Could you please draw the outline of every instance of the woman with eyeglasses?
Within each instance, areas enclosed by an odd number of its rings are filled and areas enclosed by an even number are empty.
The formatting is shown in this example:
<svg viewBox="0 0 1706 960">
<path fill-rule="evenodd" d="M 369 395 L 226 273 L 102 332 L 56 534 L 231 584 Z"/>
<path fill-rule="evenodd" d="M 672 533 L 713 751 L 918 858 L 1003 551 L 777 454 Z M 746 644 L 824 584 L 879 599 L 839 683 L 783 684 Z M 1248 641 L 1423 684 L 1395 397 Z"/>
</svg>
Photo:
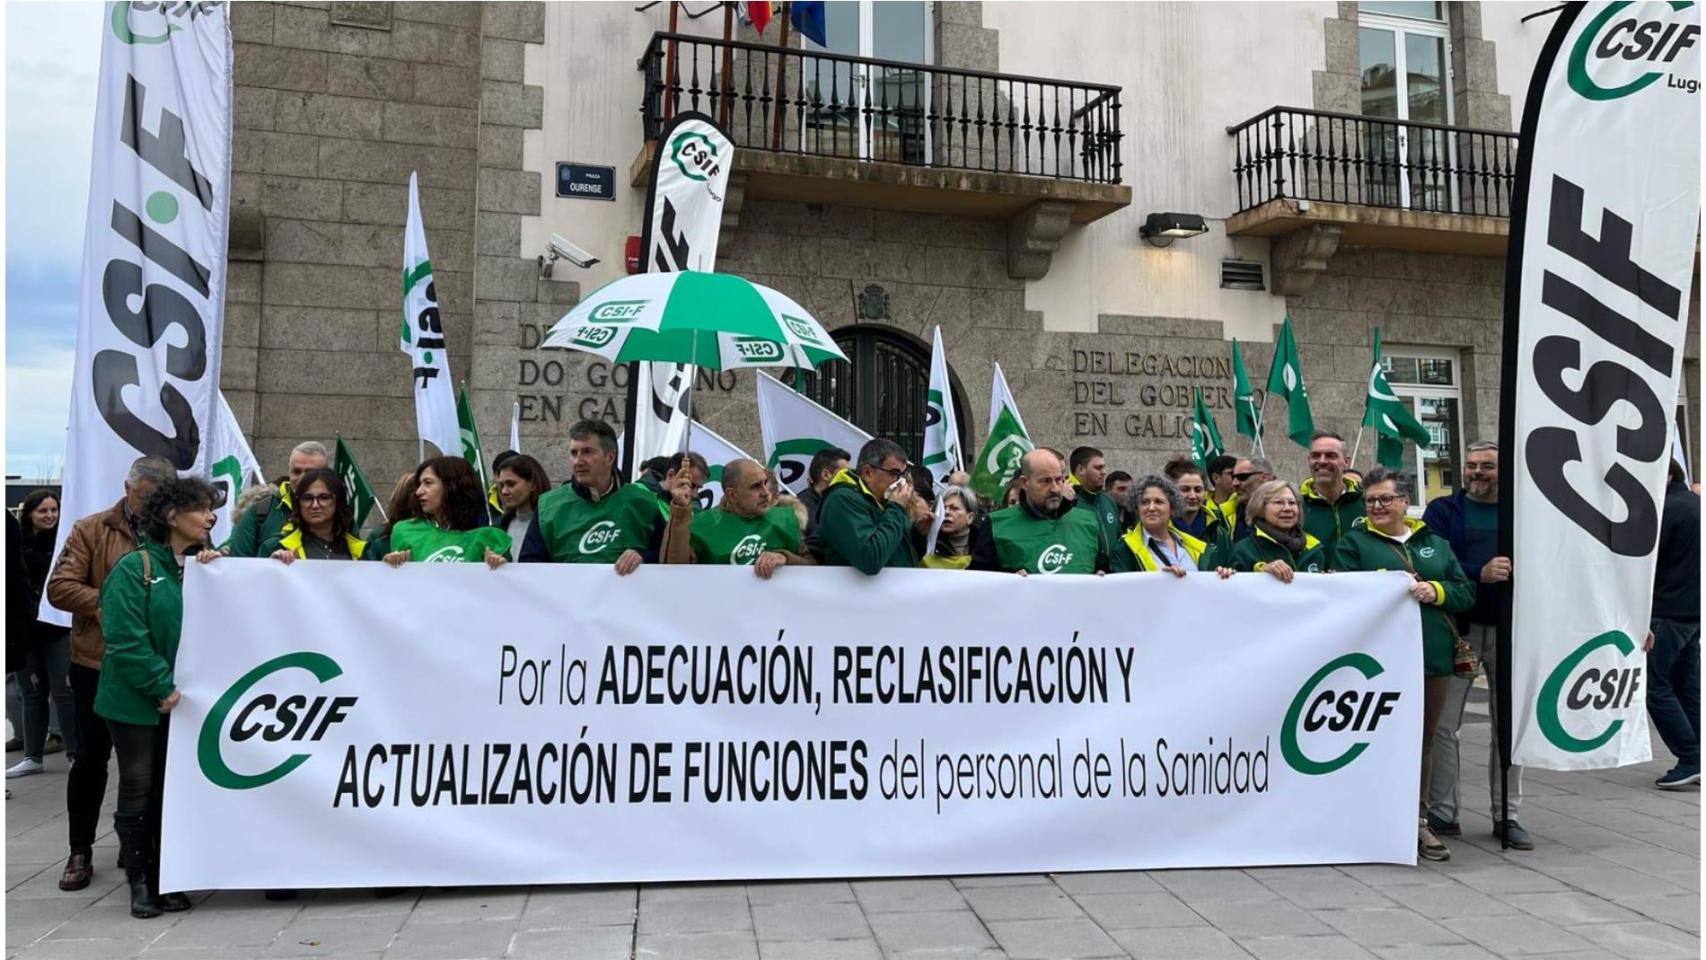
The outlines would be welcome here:
<svg viewBox="0 0 1706 960">
<path fill-rule="evenodd" d="M 1328 570 L 1328 559 L 1320 542 L 1301 528 L 1301 505 L 1296 489 L 1285 480 L 1271 480 L 1259 486 L 1249 495 L 1245 511 L 1251 527 L 1250 535 L 1236 542 L 1218 563 L 1217 572 L 1222 579 L 1241 572 L 1265 572 L 1284 583 L 1291 583 L 1297 572 L 1319 573 Z"/>
<path fill-rule="evenodd" d="M 331 468 L 321 467 L 307 470 L 294 486 L 290 521 L 278 536 L 264 545 L 263 552 L 288 565 L 298 559 L 333 559 L 360 560 L 368 549 L 368 543 L 353 533 L 352 511 L 342 479 Z"/>
<path fill-rule="evenodd" d="M 1137 513 L 1138 523 L 1124 534 L 1124 539 L 1136 559 L 1138 572 L 1169 572 L 1179 578 L 1199 569 L 1199 561 L 1207 546 L 1205 542 L 1184 532 L 1174 524 L 1173 518 L 1181 512 L 1183 498 L 1174 483 L 1159 475 L 1147 475 L 1133 482 L 1127 495 L 1128 502 L 1124 507 Z"/>
<path fill-rule="evenodd" d="M 1428 825 L 1426 814 L 1433 736 L 1450 690 L 1457 635 L 1453 615 L 1469 610 L 1475 604 L 1476 588 L 1464 573 L 1446 538 L 1407 514 L 1413 491 L 1406 475 L 1378 467 L 1368 474 L 1363 487 L 1366 516 L 1355 521 L 1336 546 L 1333 569 L 1346 572 L 1403 570 L 1412 576 L 1409 595 L 1421 608 L 1424 683 L 1418 853 L 1425 859 L 1440 861 L 1450 859 L 1450 852 Z"/>
</svg>

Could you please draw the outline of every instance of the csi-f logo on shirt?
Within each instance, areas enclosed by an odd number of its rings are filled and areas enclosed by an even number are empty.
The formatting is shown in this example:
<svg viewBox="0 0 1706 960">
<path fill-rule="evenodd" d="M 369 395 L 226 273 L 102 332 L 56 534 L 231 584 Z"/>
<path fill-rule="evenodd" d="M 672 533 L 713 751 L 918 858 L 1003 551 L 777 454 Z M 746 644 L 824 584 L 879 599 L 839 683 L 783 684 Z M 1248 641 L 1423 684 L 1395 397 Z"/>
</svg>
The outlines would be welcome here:
<svg viewBox="0 0 1706 960">
<path fill-rule="evenodd" d="M 422 562 L 431 563 L 447 563 L 462 562 L 465 554 L 464 548 L 459 545 L 446 545 L 427 555 Z"/>
<path fill-rule="evenodd" d="M 608 546 L 616 541 L 621 534 L 614 521 L 604 520 L 596 523 L 583 534 L 579 542 L 578 549 L 581 554 L 596 554 L 601 552 Z"/>
<path fill-rule="evenodd" d="M 1038 572 L 1044 574 L 1053 574 L 1058 572 L 1072 561 L 1074 554 L 1062 544 L 1052 544 L 1039 555 L 1037 563 Z"/>
<path fill-rule="evenodd" d="M 753 565 L 764 551 L 765 546 L 763 538 L 760 534 L 753 533 L 743 537 L 733 548 L 730 555 L 730 563 L 736 565 Z"/>
</svg>

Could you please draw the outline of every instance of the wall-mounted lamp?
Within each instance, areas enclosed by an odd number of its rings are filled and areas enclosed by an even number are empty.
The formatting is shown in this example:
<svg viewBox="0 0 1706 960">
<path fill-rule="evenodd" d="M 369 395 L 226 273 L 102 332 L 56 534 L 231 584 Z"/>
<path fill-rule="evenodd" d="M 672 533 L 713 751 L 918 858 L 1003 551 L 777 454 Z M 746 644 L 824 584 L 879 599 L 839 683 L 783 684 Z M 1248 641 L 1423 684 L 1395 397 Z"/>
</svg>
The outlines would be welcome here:
<svg viewBox="0 0 1706 960">
<path fill-rule="evenodd" d="M 1166 213 L 1158 212 L 1149 214 L 1139 231 L 1141 237 L 1157 247 L 1168 247 L 1177 239 L 1196 236 L 1208 232 L 1208 226 L 1202 216 L 1188 213 Z"/>
</svg>

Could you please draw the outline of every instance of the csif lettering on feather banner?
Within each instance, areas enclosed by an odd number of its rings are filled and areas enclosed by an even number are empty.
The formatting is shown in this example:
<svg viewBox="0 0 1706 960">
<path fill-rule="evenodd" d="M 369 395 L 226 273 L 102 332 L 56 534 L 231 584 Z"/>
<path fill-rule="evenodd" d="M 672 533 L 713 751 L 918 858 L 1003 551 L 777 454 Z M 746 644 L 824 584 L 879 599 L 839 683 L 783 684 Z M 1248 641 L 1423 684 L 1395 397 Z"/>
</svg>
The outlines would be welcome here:
<svg viewBox="0 0 1706 960">
<path fill-rule="evenodd" d="M 1500 643 L 1501 682 L 1512 762 L 1555 770 L 1616 767 L 1651 759 L 1642 646 L 1649 624 L 1673 398 L 1677 396 L 1699 217 L 1699 7 L 1693 4 L 1612 2 L 1566 5 L 1542 49 L 1525 106 L 1507 271 L 1502 413 L 1501 551 L 1514 563 Z"/>
</svg>

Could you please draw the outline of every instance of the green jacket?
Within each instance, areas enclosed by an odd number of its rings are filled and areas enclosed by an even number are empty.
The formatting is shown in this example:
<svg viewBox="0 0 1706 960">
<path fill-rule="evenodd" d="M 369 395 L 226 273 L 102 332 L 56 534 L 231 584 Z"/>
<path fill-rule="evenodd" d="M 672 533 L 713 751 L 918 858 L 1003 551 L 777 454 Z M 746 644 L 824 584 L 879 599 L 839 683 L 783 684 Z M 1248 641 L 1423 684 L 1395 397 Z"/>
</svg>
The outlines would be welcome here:
<svg viewBox="0 0 1706 960">
<path fill-rule="evenodd" d="M 253 505 L 240 516 L 229 539 L 221 547 L 228 555 L 242 557 L 265 557 L 271 552 L 264 549 L 271 542 L 280 539 L 294 529 L 290 521 L 293 510 L 288 481 L 281 481 L 276 489 L 267 499 Z"/>
<path fill-rule="evenodd" d="M 1227 566 L 1239 572 L 1255 572 L 1263 570 L 1268 563 L 1284 560 L 1297 572 L 1319 573 L 1328 571 L 1330 558 L 1320 541 L 1305 530 L 1305 544 L 1300 554 L 1294 554 L 1259 527 L 1252 526 L 1251 535 L 1235 543 L 1227 554 L 1210 557 L 1205 553 L 1200 569 L 1211 569 L 1212 565 Z"/>
<path fill-rule="evenodd" d="M 1073 502 L 1074 508 L 1090 511 L 1096 518 L 1103 551 L 1107 556 L 1109 573 L 1133 572 L 1139 569 L 1136 559 L 1125 545 L 1119 506 L 1105 490 L 1092 495 L 1075 483 L 1076 497 Z"/>
<path fill-rule="evenodd" d="M 1006 572 L 1024 571 L 1029 574 L 1090 574 L 1108 569 L 1107 552 L 1101 538 L 1096 519 L 1087 511 L 1074 507 L 1065 508 L 1058 517 L 1049 517 L 1037 511 L 1021 496 L 1021 503 L 992 513 L 986 534 L 973 544 L 973 569 L 996 569 Z"/>
<path fill-rule="evenodd" d="M 619 483 L 609 493 L 595 500 L 587 490 L 572 482 L 550 490 L 537 501 L 534 524 L 529 528 L 520 552 L 521 562 L 587 563 L 612 564 L 629 548 L 638 551 L 646 562 L 655 562 L 668 513 L 660 513 L 658 497 L 642 483 Z"/>
<path fill-rule="evenodd" d="M 1406 570 L 1433 584 L 1437 596 L 1433 604 L 1422 607 L 1424 673 L 1428 676 L 1445 676 L 1453 674 L 1456 632 L 1449 615 L 1466 611 L 1475 605 L 1476 588 L 1463 571 L 1446 538 L 1430 529 L 1421 520 L 1405 519 L 1412 535 L 1402 543 L 1370 528 L 1364 519 L 1358 519 L 1340 540 L 1334 555 L 1333 569 L 1344 572 Z"/>
<path fill-rule="evenodd" d="M 175 689 L 174 668 L 182 621 L 182 570 L 167 546 L 145 539 L 136 550 L 124 555 L 105 579 L 100 594 L 102 632 L 106 643 L 94 709 L 99 716 L 124 723 L 151 726 L 159 724 L 158 703 Z M 148 557 L 151 578 L 145 583 L 143 557 Z"/>
<path fill-rule="evenodd" d="M 1347 476 L 1342 480 L 1346 488 L 1337 501 L 1331 504 L 1314 492 L 1313 478 L 1304 480 L 1299 486 L 1298 491 L 1302 509 L 1301 523 L 1305 531 L 1321 541 L 1330 558 L 1340 537 L 1349 531 L 1354 523 L 1366 515 L 1362 489 L 1353 477 Z"/>
<path fill-rule="evenodd" d="M 825 566 L 852 566 L 870 576 L 890 567 L 913 568 L 919 564 L 912 542 L 912 523 L 905 509 L 897 504 L 879 501 L 852 471 L 844 469 L 835 475 L 822 496 L 816 528 Z"/>
</svg>

